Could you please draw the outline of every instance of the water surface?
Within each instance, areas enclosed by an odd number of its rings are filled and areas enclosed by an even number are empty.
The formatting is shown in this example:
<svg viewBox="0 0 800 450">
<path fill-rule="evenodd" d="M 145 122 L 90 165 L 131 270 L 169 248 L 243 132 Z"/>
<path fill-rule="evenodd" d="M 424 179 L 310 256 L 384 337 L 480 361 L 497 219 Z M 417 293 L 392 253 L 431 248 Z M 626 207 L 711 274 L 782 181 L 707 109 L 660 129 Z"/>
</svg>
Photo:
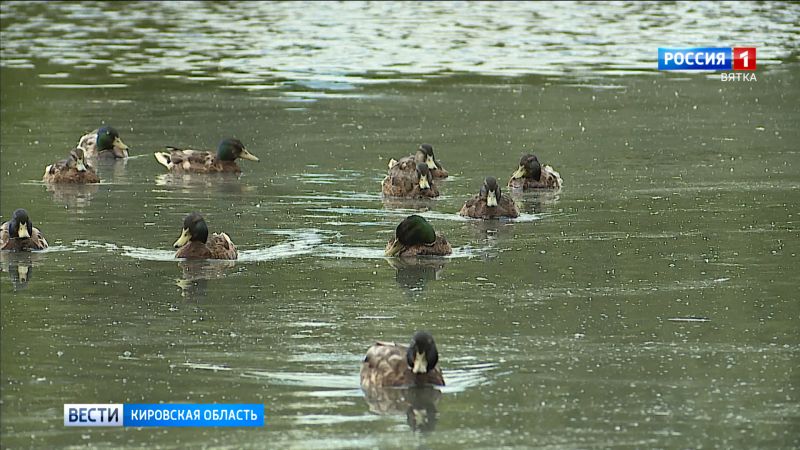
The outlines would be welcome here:
<svg viewBox="0 0 800 450">
<path fill-rule="evenodd" d="M 0 78 L 0 213 L 4 222 L 16 207 L 26 207 L 53 247 L 32 255 L 2 254 L 2 410 L 0 425 L 3 447 L 111 447 L 346 448 L 650 447 L 798 448 L 798 212 L 800 207 L 797 4 L 718 4 L 349 3 L 331 5 L 192 3 L 3 3 Z M 438 398 L 416 398 L 436 419 L 415 427 L 401 408 L 381 416 L 358 388 L 359 363 L 374 339 L 405 341 L 423 327 L 436 336 L 447 384 Z M 64 429 L 61 405 L 79 402 L 265 403 L 268 424 L 262 429 Z M 512 221 L 479 222 L 456 216 L 487 174 L 506 180 L 523 152 L 533 151 L 562 174 L 566 184 L 560 192 L 516 195 L 523 217 Z M 658 45 L 738 45 L 742 32 L 759 50 L 758 82 L 724 83 L 709 74 L 657 74 L 654 59 Z M 44 166 L 65 156 L 82 134 L 103 122 L 115 125 L 131 148 L 130 160 L 100 166 L 101 185 L 55 190 L 39 182 Z M 388 160 L 409 154 L 420 142 L 430 142 L 452 177 L 441 184 L 442 197 L 425 203 L 382 200 L 379 186 Z M 169 177 L 151 155 L 165 145 L 211 147 L 226 135 L 238 135 L 261 162 L 244 161 L 242 177 Z M 426 217 L 456 247 L 453 257 L 412 263 L 382 258 L 382 251 L 399 220 L 416 211 Z M 184 216 L 193 209 L 203 213 L 212 231 L 226 231 L 240 249 L 240 261 L 188 263 L 171 258 Z M 98 24 L 116 23 L 124 33 Z"/>
</svg>

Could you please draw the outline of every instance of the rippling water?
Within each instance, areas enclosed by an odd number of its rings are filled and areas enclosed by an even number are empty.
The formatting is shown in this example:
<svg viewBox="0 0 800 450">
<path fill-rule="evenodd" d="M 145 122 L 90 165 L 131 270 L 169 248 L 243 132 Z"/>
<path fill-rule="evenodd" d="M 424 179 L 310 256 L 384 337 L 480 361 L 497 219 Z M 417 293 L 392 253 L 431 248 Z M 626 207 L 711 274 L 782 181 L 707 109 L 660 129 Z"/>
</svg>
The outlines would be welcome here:
<svg viewBox="0 0 800 450">
<path fill-rule="evenodd" d="M 52 244 L 48 251 L 24 255 L 1 253 L 0 442 L 1 447 L 450 448 L 546 447 L 555 448 L 800 448 L 797 370 L 799 336 L 797 211 L 800 204 L 798 13 L 797 3 L 409 3 L 3 2 L 0 6 L 0 221 L 24 206 Z M 264 429 L 71 429 L 63 427 L 62 404 L 76 402 L 187 402 L 264 403 L 267 417 Z M 447 386 L 440 390 L 365 396 L 358 386 L 359 363 L 374 339 L 406 341 L 416 328 L 429 328 L 436 336 Z M 516 220 L 486 222 L 463 219 L 456 213 L 488 174 L 506 180 L 522 153 L 533 150 L 562 174 L 566 184 L 560 192 L 512 194 L 523 215 Z M 127 161 L 99 165 L 99 186 L 49 187 L 40 182 L 43 167 L 64 156 L 82 133 L 104 122 L 118 126 L 133 155 Z M 665 74 L 654 71 L 657 46 L 757 45 L 758 82 L 724 83 L 709 74 Z M 409 154 L 421 142 L 431 142 L 451 176 L 434 201 L 409 202 L 381 199 L 379 186 L 389 159 Z M 166 145 L 210 147 L 229 134 L 240 137 L 261 162 L 242 161 L 242 177 L 169 176 L 150 154 Z M 381 256 L 397 222 L 410 213 L 421 213 L 455 246 L 452 258 L 404 261 Z M 187 211 L 202 211 L 212 231 L 228 232 L 240 250 L 239 261 L 176 262 L 172 247 Z"/>
<path fill-rule="evenodd" d="M 554 2 L 432 2 L 418 3 L 372 2 L 312 3 L 300 2 L 211 2 L 61 3 L 46 5 L 35 2 L 4 2 L 2 9 L 3 67 L 32 67 L 36 60 L 44 59 L 64 70 L 106 68 L 112 79 L 124 80 L 152 73 L 189 80 L 222 79 L 231 87 L 258 90 L 275 89 L 288 82 L 307 86 L 347 89 L 349 84 L 415 81 L 406 75 L 433 76 L 456 72 L 502 75 L 538 74 L 554 76 L 573 75 L 588 77 L 652 71 L 658 46 L 758 46 L 758 67 L 780 63 L 798 47 L 797 25 L 800 14 L 798 3 L 698 2 Z M 51 85 L 64 85 L 53 72 Z M 104 87 L 115 88 L 119 83 L 105 82 Z"/>
</svg>

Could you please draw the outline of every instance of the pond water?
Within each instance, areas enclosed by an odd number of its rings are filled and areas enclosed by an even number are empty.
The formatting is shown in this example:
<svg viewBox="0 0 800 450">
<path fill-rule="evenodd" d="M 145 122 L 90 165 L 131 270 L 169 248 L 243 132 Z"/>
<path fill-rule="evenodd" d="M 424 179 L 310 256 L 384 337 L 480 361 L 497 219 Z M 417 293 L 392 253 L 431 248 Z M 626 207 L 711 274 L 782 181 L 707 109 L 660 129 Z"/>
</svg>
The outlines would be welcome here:
<svg viewBox="0 0 800 450">
<path fill-rule="evenodd" d="M 800 447 L 798 249 L 800 108 L 799 5 L 782 3 L 670 4 L 398 3 L 2 3 L 0 82 L 0 218 L 6 222 L 15 208 L 24 207 L 52 245 L 47 251 L 24 255 L 2 253 L 1 437 L 3 447 L 107 447 L 346 448 L 651 447 L 794 448 Z M 359 362 L 374 339 L 407 341 L 416 329 L 430 329 L 437 341 L 446 384 L 438 398 L 422 400 L 429 418 L 416 424 L 401 406 L 389 414 L 376 414 L 358 386 Z M 267 423 L 263 429 L 112 429 L 63 427 L 63 403 L 264 403 Z M 523 215 L 517 220 L 482 222 L 460 218 L 456 213 L 489 174 L 505 182 L 523 153 L 533 151 L 563 175 L 562 191 L 514 195 Z M 103 123 L 115 125 L 131 149 L 131 159 L 99 166 L 100 186 L 52 189 L 40 182 L 44 166 L 65 157 L 81 135 Z M 718 74 L 667 74 L 654 71 L 657 46 L 740 45 L 758 46 L 757 82 L 721 82 Z M 427 202 L 385 201 L 379 191 L 388 160 L 409 154 L 422 142 L 430 142 L 452 178 L 440 183 L 441 198 Z M 242 161 L 242 177 L 167 175 L 151 154 L 168 145 L 212 148 L 224 136 L 239 136 L 261 162 Z M 451 258 L 410 262 L 383 258 L 383 249 L 398 223 L 411 212 L 423 214 L 455 247 Z M 173 244 L 189 211 L 201 211 L 212 231 L 226 231 L 241 250 L 239 261 L 190 263 L 173 260 Z"/>
</svg>

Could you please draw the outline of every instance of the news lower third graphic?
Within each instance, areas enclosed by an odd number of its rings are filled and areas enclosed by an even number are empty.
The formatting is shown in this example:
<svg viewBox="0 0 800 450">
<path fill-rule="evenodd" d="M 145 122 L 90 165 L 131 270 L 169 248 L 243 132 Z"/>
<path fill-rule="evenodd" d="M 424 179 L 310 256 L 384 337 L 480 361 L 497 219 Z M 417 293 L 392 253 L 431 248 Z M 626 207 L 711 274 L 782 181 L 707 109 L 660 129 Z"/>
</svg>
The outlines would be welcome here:
<svg viewBox="0 0 800 450">
<path fill-rule="evenodd" d="M 755 71 L 757 66 L 756 47 L 699 47 L 697 48 L 658 48 L 658 70 L 663 71 L 734 71 L 732 72 L 724 72 L 720 74 L 721 81 L 757 81 Z"/>
<path fill-rule="evenodd" d="M 64 404 L 64 426 L 76 427 L 264 427 L 264 404 Z"/>
</svg>

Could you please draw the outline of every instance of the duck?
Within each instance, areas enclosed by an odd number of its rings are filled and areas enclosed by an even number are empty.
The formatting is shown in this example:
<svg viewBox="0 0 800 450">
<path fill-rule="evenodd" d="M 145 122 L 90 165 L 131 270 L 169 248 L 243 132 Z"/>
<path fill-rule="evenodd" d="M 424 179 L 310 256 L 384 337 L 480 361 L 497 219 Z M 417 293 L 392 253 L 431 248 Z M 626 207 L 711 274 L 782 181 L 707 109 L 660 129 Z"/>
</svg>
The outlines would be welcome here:
<svg viewBox="0 0 800 450">
<path fill-rule="evenodd" d="M 228 235 L 225 233 L 213 233 L 209 240 L 209 233 L 207 225 L 203 217 L 198 212 L 192 212 L 184 218 L 182 233 L 173 245 L 177 250 L 174 258 L 197 259 L 211 259 L 234 260 L 238 258 L 238 254 L 235 246 Z"/>
<path fill-rule="evenodd" d="M 84 156 L 84 151 L 79 147 L 70 151 L 68 158 L 47 166 L 43 176 L 44 183 L 74 183 L 78 184 L 99 183 L 100 179 L 92 166 L 88 164 Z"/>
<path fill-rule="evenodd" d="M 465 202 L 459 213 L 460 216 L 481 219 L 493 219 L 503 217 L 515 218 L 519 216 L 519 211 L 514 201 L 510 197 L 502 195 L 500 188 L 495 177 L 490 176 L 485 178 L 479 193 L 474 196 Z"/>
<path fill-rule="evenodd" d="M 417 163 L 415 171 L 410 173 L 406 171 L 397 170 L 397 171 L 390 170 L 382 183 L 382 191 L 383 195 L 391 197 L 416 198 L 434 198 L 440 195 L 438 189 L 435 185 L 429 167 L 424 163 Z"/>
<path fill-rule="evenodd" d="M 536 155 L 532 154 L 526 154 L 521 157 L 518 168 L 512 175 L 508 183 L 508 187 L 525 190 L 530 189 L 560 189 L 562 185 L 562 179 L 559 173 L 554 170 L 550 165 L 541 165 Z"/>
<path fill-rule="evenodd" d="M 21 208 L 14 211 L 10 220 L 0 225 L 0 250 L 21 251 L 42 250 L 48 248 L 48 244 L 42 232 L 33 225 L 26 210 Z"/>
<path fill-rule="evenodd" d="M 446 256 L 452 254 L 452 249 L 448 241 L 443 235 L 436 233 L 431 225 L 422 217 L 418 215 L 410 215 L 397 226 L 395 233 L 395 237 L 388 242 L 385 251 L 385 256 L 393 257 L 394 256 L 406 257 L 417 256 Z"/>
<path fill-rule="evenodd" d="M 219 172 L 232 173 L 240 173 L 241 169 L 236 162 L 236 158 L 258 161 L 260 159 L 248 151 L 239 139 L 231 138 L 226 138 L 219 143 L 216 154 L 210 151 L 205 151 L 167 147 L 168 152 L 158 152 L 154 154 L 157 161 L 164 166 L 171 172 L 192 173 L 215 173 Z"/>
<path fill-rule="evenodd" d="M 438 361 L 438 351 L 433 336 L 428 331 L 416 331 L 408 347 L 391 342 L 378 341 L 369 348 L 361 366 L 360 375 L 361 387 L 365 392 L 379 388 L 405 386 L 426 386 L 431 385 L 444 386 L 445 384 L 441 368 L 437 365 Z"/>
<path fill-rule="evenodd" d="M 129 148 L 121 139 L 117 130 L 110 126 L 104 126 L 81 137 L 77 146 L 83 150 L 87 158 L 110 158 L 123 159 L 128 157 L 128 152 Z"/>
<path fill-rule="evenodd" d="M 393 169 L 402 171 L 411 172 L 415 171 L 417 163 L 425 163 L 428 167 L 434 179 L 442 179 L 446 178 L 450 175 L 435 158 L 432 145 L 428 144 L 421 144 L 414 154 L 410 155 L 399 160 L 391 159 L 389 163 L 389 167 L 390 173 Z"/>
</svg>

